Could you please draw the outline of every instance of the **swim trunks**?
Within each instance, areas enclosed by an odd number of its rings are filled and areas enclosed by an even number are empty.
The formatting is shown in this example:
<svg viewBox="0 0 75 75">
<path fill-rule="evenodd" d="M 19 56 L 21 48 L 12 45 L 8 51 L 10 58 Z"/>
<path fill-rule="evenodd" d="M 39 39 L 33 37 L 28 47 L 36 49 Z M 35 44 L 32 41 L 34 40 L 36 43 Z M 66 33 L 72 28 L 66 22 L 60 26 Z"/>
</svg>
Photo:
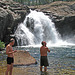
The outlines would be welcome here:
<svg viewBox="0 0 75 75">
<path fill-rule="evenodd" d="M 14 58 L 12 57 L 7 57 L 7 64 L 15 63 L 14 62 Z"/>
<path fill-rule="evenodd" d="M 41 56 L 40 59 L 40 66 L 46 66 L 44 67 L 49 66 L 47 58 L 47 56 Z"/>
</svg>

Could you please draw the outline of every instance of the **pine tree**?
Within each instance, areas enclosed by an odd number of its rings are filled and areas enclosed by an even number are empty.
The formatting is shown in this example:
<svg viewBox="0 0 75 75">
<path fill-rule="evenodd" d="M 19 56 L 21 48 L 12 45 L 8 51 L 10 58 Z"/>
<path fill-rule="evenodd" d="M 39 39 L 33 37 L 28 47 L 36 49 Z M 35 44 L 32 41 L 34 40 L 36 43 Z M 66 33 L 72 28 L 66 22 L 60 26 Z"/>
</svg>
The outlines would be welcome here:
<svg viewBox="0 0 75 75">
<path fill-rule="evenodd" d="M 30 0 L 28 0 L 28 4 L 30 7 Z"/>
</svg>

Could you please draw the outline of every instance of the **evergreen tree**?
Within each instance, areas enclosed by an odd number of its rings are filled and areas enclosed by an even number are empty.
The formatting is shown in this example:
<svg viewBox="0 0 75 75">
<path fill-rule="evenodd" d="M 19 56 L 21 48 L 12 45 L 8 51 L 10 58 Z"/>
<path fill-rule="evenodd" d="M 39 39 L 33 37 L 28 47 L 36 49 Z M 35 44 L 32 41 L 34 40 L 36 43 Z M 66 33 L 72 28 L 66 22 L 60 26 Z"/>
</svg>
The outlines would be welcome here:
<svg viewBox="0 0 75 75">
<path fill-rule="evenodd" d="M 39 0 L 39 4 L 41 4 L 41 0 Z"/>
<path fill-rule="evenodd" d="M 37 0 L 36 1 L 36 6 L 37 4 Z"/>
<path fill-rule="evenodd" d="M 28 0 L 28 4 L 30 7 L 30 0 Z"/>
<path fill-rule="evenodd" d="M 32 0 L 32 5 L 34 5 L 34 0 Z"/>
</svg>

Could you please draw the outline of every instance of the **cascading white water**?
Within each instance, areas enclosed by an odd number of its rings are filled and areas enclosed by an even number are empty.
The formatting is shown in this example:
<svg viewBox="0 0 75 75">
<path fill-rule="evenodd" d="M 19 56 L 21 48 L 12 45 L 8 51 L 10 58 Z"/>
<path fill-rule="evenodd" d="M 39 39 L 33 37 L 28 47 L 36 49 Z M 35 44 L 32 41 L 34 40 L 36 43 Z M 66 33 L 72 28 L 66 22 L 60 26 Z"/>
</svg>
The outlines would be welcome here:
<svg viewBox="0 0 75 75">
<path fill-rule="evenodd" d="M 34 11 L 30 11 L 32 12 L 28 15 L 26 17 L 24 21 L 24 22 L 19 25 L 18 26 L 17 30 L 15 32 L 15 36 L 17 40 L 18 45 L 23 45 L 21 46 L 26 45 L 36 45 L 41 43 L 41 41 L 45 41 L 50 44 L 55 43 L 57 43 L 60 39 L 59 38 L 59 34 L 56 30 L 55 26 L 51 19 L 49 19 L 49 17 L 44 14 L 45 13 Z"/>
</svg>

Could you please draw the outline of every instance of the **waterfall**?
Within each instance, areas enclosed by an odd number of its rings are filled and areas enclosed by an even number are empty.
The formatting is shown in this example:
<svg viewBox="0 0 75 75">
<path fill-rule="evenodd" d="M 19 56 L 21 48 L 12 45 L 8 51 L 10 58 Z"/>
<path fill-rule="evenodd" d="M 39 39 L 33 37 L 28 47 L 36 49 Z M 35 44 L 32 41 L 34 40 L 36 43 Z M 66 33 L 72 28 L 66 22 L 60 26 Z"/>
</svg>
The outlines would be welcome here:
<svg viewBox="0 0 75 75">
<path fill-rule="evenodd" d="M 43 41 L 45 41 L 50 44 L 52 44 L 53 42 L 53 44 L 58 42 L 60 40 L 59 35 L 60 34 L 56 31 L 55 24 L 51 21 L 53 20 L 49 19 L 49 17 L 44 14 L 45 13 L 34 11 L 36 10 L 33 11 L 31 10 L 30 14 L 27 15 L 23 23 L 19 24 L 15 32 L 15 36 L 17 41 L 17 44 L 22 46 L 25 45 L 35 45 L 39 44 Z"/>
</svg>

